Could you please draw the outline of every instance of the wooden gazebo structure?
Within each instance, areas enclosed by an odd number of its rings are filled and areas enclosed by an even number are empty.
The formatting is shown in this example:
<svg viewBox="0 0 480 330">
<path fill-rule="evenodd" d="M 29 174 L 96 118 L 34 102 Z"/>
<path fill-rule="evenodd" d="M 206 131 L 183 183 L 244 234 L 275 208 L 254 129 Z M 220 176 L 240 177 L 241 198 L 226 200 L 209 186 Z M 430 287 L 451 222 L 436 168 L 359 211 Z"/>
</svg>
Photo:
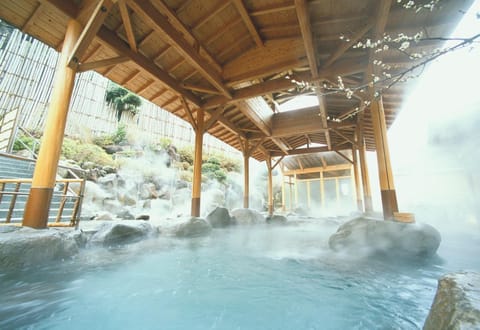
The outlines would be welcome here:
<svg viewBox="0 0 480 330">
<path fill-rule="evenodd" d="M 60 51 L 61 55 L 45 131 L 23 224 L 39 228 L 45 227 L 75 74 L 91 69 L 191 123 L 196 133 L 194 177 L 192 197 L 192 215 L 198 216 L 200 208 L 202 137 L 207 132 L 243 152 L 246 169 L 244 204 L 248 206 L 248 157 L 267 162 L 269 173 L 282 156 L 332 151 L 353 150 L 355 165 L 357 151 L 362 175 L 365 209 L 371 210 L 369 181 L 365 161 L 365 150 L 377 150 L 384 217 L 389 220 L 398 210 L 390 162 L 386 132 L 400 109 L 409 83 L 400 83 L 404 75 L 394 76 L 421 61 L 417 55 L 439 46 L 441 41 L 430 37 L 448 36 L 471 4 L 471 0 L 418 1 L 367 0 L 108 0 L 5 0 L 0 2 L 0 18 Z M 317 95 L 319 106 L 288 112 L 278 112 L 278 105 L 300 94 Z M 400 34 L 414 37 L 414 39 L 402 38 Z M 270 212 L 272 198 L 270 181 Z"/>
</svg>

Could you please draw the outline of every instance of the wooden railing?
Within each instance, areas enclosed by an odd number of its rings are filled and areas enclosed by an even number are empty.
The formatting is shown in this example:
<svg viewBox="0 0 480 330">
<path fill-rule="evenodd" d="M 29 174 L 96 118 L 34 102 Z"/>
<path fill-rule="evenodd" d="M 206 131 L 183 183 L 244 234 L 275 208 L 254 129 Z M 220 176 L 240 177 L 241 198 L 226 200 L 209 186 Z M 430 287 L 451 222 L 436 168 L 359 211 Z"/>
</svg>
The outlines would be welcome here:
<svg viewBox="0 0 480 330">
<path fill-rule="evenodd" d="M 55 188 L 52 197 L 52 203 L 59 203 L 59 208 L 51 207 L 50 210 L 48 226 L 72 226 L 77 227 L 80 220 L 80 214 L 85 188 L 85 180 L 81 179 L 57 179 Z M 28 197 L 32 179 L 0 179 L 0 212 L 6 212 L 4 222 L 0 218 L 0 222 L 7 223 L 22 223 L 24 205 L 18 206 L 20 197 L 25 203 Z M 64 216 L 65 208 L 68 202 L 72 208 L 70 215 Z M 71 183 L 78 183 L 77 189 L 71 189 Z M 22 184 L 25 188 L 22 192 Z M 61 221 L 65 219 L 66 217 L 67 221 Z M 53 215 L 51 211 L 55 211 Z"/>
</svg>

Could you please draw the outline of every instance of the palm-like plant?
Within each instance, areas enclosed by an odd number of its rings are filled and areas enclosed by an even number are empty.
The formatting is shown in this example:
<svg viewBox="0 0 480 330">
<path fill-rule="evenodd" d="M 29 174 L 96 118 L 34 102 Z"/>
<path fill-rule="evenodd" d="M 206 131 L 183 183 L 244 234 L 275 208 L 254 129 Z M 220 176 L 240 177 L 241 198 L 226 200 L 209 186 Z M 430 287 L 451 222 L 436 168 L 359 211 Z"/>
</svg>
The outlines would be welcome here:
<svg viewBox="0 0 480 330">
<path fill-rule="evenodd" d="M 113 87 L 107 90 L 106 95 L 106 101 L 109 106 L 113 106 L 116 112 L 117 116 L 117 120 L 120 121 L 123 112 L 128 111 L 135 115 L 137 114 L 141 105 L 141 99 L 136 95 L 121 87 L 115 84 Z"/>
</svg>

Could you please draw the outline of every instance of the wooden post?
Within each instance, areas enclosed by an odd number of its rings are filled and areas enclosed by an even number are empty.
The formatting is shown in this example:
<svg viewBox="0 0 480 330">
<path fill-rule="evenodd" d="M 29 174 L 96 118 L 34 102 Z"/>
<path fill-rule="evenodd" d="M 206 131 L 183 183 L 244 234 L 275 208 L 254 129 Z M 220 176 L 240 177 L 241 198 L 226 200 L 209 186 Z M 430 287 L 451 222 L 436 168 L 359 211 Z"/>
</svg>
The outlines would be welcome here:
<svg viewBox="0 0 480 330">
<path fill-rule="evenodd" d="M 290 200 L 289 210 L 292 211 L 293 209 L 293 198 L 292 187 L 293 183 L 292 182 L 292 176 L 289 176 L 289 189 L 290 197 L 289 202 Z"/>
<path fill-rule="evenodd" d="M 202 165 L 203 140 L 204 130 L 204 110 L 200 107 L 197 112 L 195 135 L 195 145 L 194 162 L 193 177 L 192 196 L 191 211 L 191 215 L 195 217 L 200 217 L 200 209 L 201 187 Z"/>
<path fill-rule="evenodd" d="M 297 175 L 298 174 L 294 173 L 294 185 L 295 201 L 295 208 L 298 208 L 299 207 L 298 202 L 298 186 Z"/>
<path fill-rule="evenodd" d="M 247 139 L 245 142 L 244 154 L 243 152 L 244 160 L 244 186 L 243 207 L 245 208 L 249 208 L 249 152 L 248 154 L 249 146 L 249 142 Z"/>
<path fill-rule="evenodd" d="M 60 58 L 57 66 L 55 80 L 42 141 L 37 161 L 34 172 L 30 194 L 26 203 L 22 225 L 37 228 L 47 228 L 49 210 L 55 182 L 57 169 L 61 151 L 69 106 L 75 80 L 76 70 L 68 67 L 69 58 L 81 33 L 81 25 L 75 20 L 69 20 Z"/>
<path fill-rule="evenodd" d="M 398 207 L 392 171 L 391 167 L 386 124 L 382 99 L 381 98 L 377 100 L 373 100 L 371 104 L 371 114 L 376 146 L 376 150 L 378 165 L 380 183 L 382 203 L 384 219 L 389 220 L 394 218 L 394 212 L 398 212 Z"/>
<path fill-rule="evenodd" d="M 311 180 L 307 180 L 306 182 L 307 192 L 307 206 L 309 210 L 311 207 L 311 188 L 310 186 Z"/>
<path fill-rule="evenodd" d="M 321 204 L 323 209 L 325 206 L 325 192 L 324 179 L 324 175 L 323 171 L 320 171 L 320 186 Z"/>
<path fill-rule="evenodd" d="M 364 130 L 360 129 L 359 140 L 359 155 L 361 175 L 362 179 L 362 183 L 364 202 L 364 210 L 367 214 L 373 212 L 373 208 L 371 190 L 370 186 L 369 173 L 366 158 L 366 148 L 363 137 L 363 131 Z"/>
<path fill-rule="evenodd" d="M 269 155 L 266 160 L 267 167 L 268 173 L 268 192 L 267 196 L 268 200 L 267 205 L 268 203 L 268 213 L 269 215 L 273 215 L 274 205 L 273 206 L 274 201 L 273 200 L 273 188 L 272 169 L 271 158 Z"/>
<path fill-rule="evenodd" d="M 357 150 L 354 146 L 352 149 L 353 161 L 353 172 L 355 184 L 356 200 L 357 207 L 358 211 L 362 212 L 363 210 L 363 203 L 361 193 L 360 181 L 360 177 L 358 169 L 358 163 Z"/>
<path fill-rule="evenodd" d="M 282 187 L 281 185 L 282 193 L 282 211 L 286 212 L 286 205 L 285 188 L 285 182 L 284 177 L 282 172 Z"/>
</svg>

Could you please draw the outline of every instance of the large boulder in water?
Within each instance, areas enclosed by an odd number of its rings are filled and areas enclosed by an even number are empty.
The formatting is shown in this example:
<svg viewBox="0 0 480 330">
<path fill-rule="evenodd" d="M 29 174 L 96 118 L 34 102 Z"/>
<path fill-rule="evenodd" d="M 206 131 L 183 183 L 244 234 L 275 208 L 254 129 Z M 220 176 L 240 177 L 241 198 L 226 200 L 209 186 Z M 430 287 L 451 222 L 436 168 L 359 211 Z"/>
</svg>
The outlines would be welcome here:
<svg viewBox="0 0 480 330">
<path fill-rule="evenodd" d="M 408 223 L 360 218 L 357 218 L 346 223 L 339 227 L 336 233 L 331 236 L 329 240 L 329 246 L 334 250 L 363 255 L 377 254 L 384 255 L 393 255 L 405 257 L 422 257 L 431 256 L 435 254 L 440 244 L 441 238 L 440 234 L 436 229 L 429 225 L 416 223 Z"/>
<path fill-rule="evenodd" d="M 429 314 L 423 328 L 425 330 L 450 329 L 480 329 L 480 274 L 471 272 L 467 273 L 459 273 L 446 275 L 439 280 L 436 294 Z"/>
<path fill-rule="evenodd" d="M 220 207 L 216 207 L 211 213 L 207 215 L 206 219 L 210 224 L 213 228 L 222 228 L 235 224 L 235 220 L 230 216 L 229 212 L 226 208 Z"/>
<path fill-rule="evenodd" d="M 111 221 L 103 223 L 89 241 L 90 244 L 107 246 L 127 244 L 141 240 L 157 234 L 156 229 L 151 226 L 148 222 L 140 220 L 123 220 L 121 221 Z"/>
<path fill-rule="evenodd" d="M 79 236 L 72 234 L 73 230 L 63 230 L 50 228 L 48 229 L 34 229 L 27 227 L 8 227 L 0 227 L 0 269 L 15 269 L 30 266 L 40 265 L 46 262 L 57 260 L 72 256 L 78 252 L 77 240 L 81 240 Z"/>
<path fill-rule="evenodd" d="M 191 217 L 188 221 L 181 224 L 177 226 L 175 233 L 176 237 L 196 237 L 208 235 L 212 231 L 212 227 L 205 219 L 196 217 Z"/>
<path fill-rule="evenodd" d="M 268 215 L 266 218 L 266 222 L 269 224 L 280 225 L 284 225 L 287 223 L 287 219 L 285 216 L 281 215 Z"/>
<path fill-rule="evenodd" d="M 238 208 L 240 209 L 236 209 L 232 210 L 232 215 L 235 219 L 237 224 L 242 225 L 249 225 L 261 223 L 265 223 L 265 219 L 263 215 L 256 211 L 251 209 L 243 208 Z"/>
</svg>

